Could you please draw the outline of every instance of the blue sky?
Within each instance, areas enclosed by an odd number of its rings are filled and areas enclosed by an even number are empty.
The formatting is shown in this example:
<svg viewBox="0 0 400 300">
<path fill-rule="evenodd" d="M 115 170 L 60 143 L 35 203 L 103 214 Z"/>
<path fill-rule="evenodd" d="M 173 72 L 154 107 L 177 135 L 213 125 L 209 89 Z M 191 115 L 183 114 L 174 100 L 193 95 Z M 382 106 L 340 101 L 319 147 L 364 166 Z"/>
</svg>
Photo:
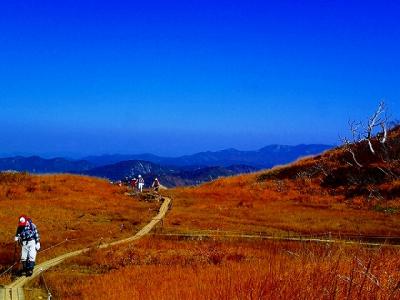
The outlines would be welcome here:
<svg viewBox="0 0 400 300">
<path fill-rule="evenodd" d="M 1 1 L 0 9 L 0 154 L 24 154 L 73 155 L 151 152 L 164 155 L 177 155 L 224 148 L 255 149 L 269 144 L 338 143 L 338 136 L 346 133 L 348 119 L 361 120 L 371 114 L 382 99 L 386 101 L 393 119 L 400 119 L 400 3 L 396 1 L 73 1 L 22 1 Z"/>
</svg>

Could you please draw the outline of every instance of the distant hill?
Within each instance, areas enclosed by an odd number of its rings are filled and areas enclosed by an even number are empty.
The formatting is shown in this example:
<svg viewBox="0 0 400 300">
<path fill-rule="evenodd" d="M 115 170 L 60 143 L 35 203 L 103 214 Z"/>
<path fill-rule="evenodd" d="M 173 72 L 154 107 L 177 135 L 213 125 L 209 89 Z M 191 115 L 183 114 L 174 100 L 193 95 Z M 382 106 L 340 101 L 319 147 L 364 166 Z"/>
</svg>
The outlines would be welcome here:
<svg viewBox="0 0 400 300">
<path fill-rule="evenodd" d="M 122 154 L 105 154 L 107 155 L 92 156 L 88 156 L 81 159 L 88 161 L 96 166 L 96 167 L 109 165 L 124 161 L 134 160 L 139 161 L 146 161 L 156 163 L 161 163 L 165 158 L 157 156 L 158 155 L 148 154 L 140 154 L 136 155 Z"/>
<path fill-rule="evenodd" d="M 77 173 L 85 171 L 91 169 L 94 165 L 88 161 L 82 160 L 74 161 L 61 158 L 46 159 L 36 156 L 25 157 L 19 156 L 15 156 L 17 157 L 0 158 L 0 170 L 4 171 L 5 170 L 24 171 L 32 173 L 63 173 L 70 172 Z"/>
<path fill-rule="evenodd" d="M 163 166 L 145 161 L 129 160 L 110 165 L 99 167 L 86 171 L 85 174 L 93 176 L 103 177 L 112 180 L 122 180 L 128 177 L 137 177 L 139 174 L 143 176 L 146 186 L 150 186 L 156 176 L 164 186 L 170 187 L 188 185 L 195 185 L 216 179 L 222 176 L 230 176 L 242 173 L 248 173 L 256 171 L 257 169 L 251 166 L 239 165 L 235 165 L 227 167 L 188 167 L 184 168 Z"/>
<path fill-rule="evenodd" d="M 211 165 L 226 166 L 237 164 L 249 165 L 258 168 L 269 168 L 281 164 L 285 164 L 301 157 L 320 153 L 328 149 L 332 148 L 332 146 L 322 145 L 301 145 L 295 146 L 275 145 L 271 145 L 256 151 L 240 151 L 233 148 L 215 152 L 208 151 L 188 156 L 183 156 L 179 158 L 165 160 L 178 166 L 193 165 L 204 165 L 209 166 Z"/>
<path fill-rule="evenodd" d="M 269 168 L 274 166 L 291 162 L 301 157 L 305 156 L 318 154 L 333 147 L 329 145 L 316 144 L 306 145 L 302 144 L 297 146 L 279 145 L 273 145 L 267 146 L 256 151 L 241 151 L 232 148 L 213 152 L 214 151 L 201 152 L 196 154 L 183 156 L 174 158 L 172 157 L 163 157 L 150 154 L 128 155 L 106 155 L 85 157 L 84 159 L 98 166 L 116 163 L 121 161 L 132 160 L 143 160 L 158 164 L 183 167 L 184 166 L 219 166 L 242 165 L 248 165 L 257 168 Z"/>
</svg>

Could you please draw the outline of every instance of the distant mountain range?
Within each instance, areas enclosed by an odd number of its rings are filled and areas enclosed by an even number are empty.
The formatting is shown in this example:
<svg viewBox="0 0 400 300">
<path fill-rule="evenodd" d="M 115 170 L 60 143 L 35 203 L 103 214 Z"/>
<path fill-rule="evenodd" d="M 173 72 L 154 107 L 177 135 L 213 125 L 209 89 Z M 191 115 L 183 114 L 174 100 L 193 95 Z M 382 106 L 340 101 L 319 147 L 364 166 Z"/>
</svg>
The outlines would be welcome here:
<svg viewBox="0 0 400 300">
<path fill-rule="evenodd" d="M 304 156 L 318 154 L 333 147 L 334 146 L 319 144 L 314 144 L 306 145 L 302 144 L 297 146 L 279 145 L 270 145 L 255 151 L 242 151 L 232 148 L 214 152 L 210 151 L 197 153 L 197 154 L 181 156 L 176 158 L 170 157 L 163 157 L 150 154 L 128 155 L 113 155 L 89 156 L 82 159 L 99 166 L 116 163 L 121 161 L 132 160 L 140 160 L 147 161 L 162 165 L 179 166 L 227 166 L 240 164 L 252 166 L 258 168 L 270 168 L 276 165 L 288 163 Z"/>
<path fill-rule="evenodd" d="M 130 155 L 107 155 L 86 157 L 81 160 L 70 160 L 63 158 L 45 159 L 37 156 L 25 157 L 20 156 L 5 158 L 0 158 L 0 170 L 6 170 L 25 171 L 33 173 L 74 173 L 107 178 L 111 180 L 121 180 L 125 178 L 141 174 L 150 185 L 154 177 L 158 177 L 163 185 L 169 186 L 192 185 L 212 180 L 222 176 L 231 176 L 236 174 L 253 172 L 257 170 L 291 162 L 301 157 L 320 153 L 333 147 L 326 145 L 301 145 L 295 146 L 271 145 L 256 151 L 241 151 L 234 149 L 228 149 L 214 152 L 208 151 L 174 158 L 157 156 L 152 154 Z"/>
</svg>

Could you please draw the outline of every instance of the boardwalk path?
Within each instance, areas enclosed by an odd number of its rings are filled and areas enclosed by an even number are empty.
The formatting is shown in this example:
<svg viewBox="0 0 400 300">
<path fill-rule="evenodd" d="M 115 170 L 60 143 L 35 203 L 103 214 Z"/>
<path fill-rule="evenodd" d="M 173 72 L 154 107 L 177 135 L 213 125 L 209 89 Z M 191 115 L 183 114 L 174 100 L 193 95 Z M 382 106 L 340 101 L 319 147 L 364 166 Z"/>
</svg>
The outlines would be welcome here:
<svg viewBox="0 0 400 300">
<path fill-rule="evenodd" d="M 23 276 L 3 288 L 0 288 L 0 300 L 21 300 L 25 299 L 24 295 L 23 286 L 31 280 L 40 275 L 40 273 L 50 268 L 59 264 L 68 258 L 76 256 L 84 253 L 90 250 L 90 248 L 83 249 L 68 253 L 62 255 L 47 261 L 43 262 L 36 266 L 32 276 L 28 277 Z M 149 233 L 154 227 L 157 224 L 164 218 L 169 208 L 171 203 L 171 199 L 167 197 L 163 197 L 163 202 L 161 206 L 157 215 L 145 226 L 138 232 L 134 236 L 107 244 L 103 244 L 97 247 L 101 249 L 120 244 L 127 243 L 137 240 Z"/>
</svg>

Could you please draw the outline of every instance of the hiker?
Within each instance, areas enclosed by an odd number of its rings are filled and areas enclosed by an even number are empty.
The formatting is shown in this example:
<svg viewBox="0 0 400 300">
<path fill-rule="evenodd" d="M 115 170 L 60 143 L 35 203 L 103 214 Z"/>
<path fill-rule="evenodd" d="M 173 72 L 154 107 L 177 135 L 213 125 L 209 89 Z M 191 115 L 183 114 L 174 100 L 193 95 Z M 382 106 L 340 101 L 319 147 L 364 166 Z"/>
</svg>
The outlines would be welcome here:
<svg viewBox="0 0 400 300">
<path fill-rule="evenodd" d="M 154 191 L 158 192 L 159 190 L 160 184 L 158 180 L 158 178 L 155 178 L 152 184 L 152 189 L 153 187 Z"/>
<path fill-rule="evenodd" d="M 37 252 L 40 248 L 40 238 L 39 233 L 36 226 L 28 216 L 20 215 L 18 225 L 15 237 L 15 242 L 19 242 L 21 249 L 21 256 L 22 270 L 20 271 L 20 275 L 24 274 L 28 277 L 32 275 L 35 264 L 35 261 Z"/>
<path fill-rule="evenodd" d="M 140 175 L 138 175 L 138 188 L 140 192 L 142 192 L 144 185 L 144 180 L 142 176 Z"/>
<path fill-rule="evenodd" d="M 138 183 L 138 180 L 135 178 L 133 178 L 130 183 L 133 190 L 136 191 Z"/>
</svg>

